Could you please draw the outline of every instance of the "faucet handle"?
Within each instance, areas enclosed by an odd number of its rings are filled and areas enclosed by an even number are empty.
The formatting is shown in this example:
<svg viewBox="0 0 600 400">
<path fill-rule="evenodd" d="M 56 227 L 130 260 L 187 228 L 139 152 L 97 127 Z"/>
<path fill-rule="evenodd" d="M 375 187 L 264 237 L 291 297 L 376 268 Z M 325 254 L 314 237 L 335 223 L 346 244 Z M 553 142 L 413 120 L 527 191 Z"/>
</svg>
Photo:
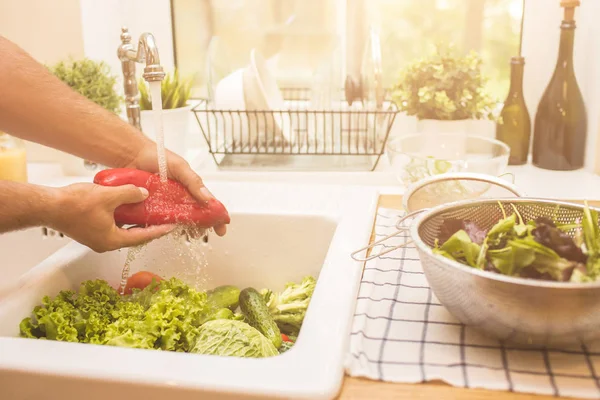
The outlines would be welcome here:
<svg viewBox="0 0 600 400">
<path fill-rule="evenodd" d="M 130 33 L 129 32 L 127 27 L 126 26 L 122 26 L 121 29 L 122 34 L 121 32 L 120 38 L 123 44 L 125 44 L 130 43 L 132 38 Z"/>
</svg>

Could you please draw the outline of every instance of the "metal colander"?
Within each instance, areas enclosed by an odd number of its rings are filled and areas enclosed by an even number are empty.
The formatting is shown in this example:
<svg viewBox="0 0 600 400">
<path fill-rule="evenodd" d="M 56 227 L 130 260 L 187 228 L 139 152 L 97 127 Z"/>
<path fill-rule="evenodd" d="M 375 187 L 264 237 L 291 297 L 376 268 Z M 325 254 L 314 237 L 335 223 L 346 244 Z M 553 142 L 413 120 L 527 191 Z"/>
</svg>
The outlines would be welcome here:
<svg viewBox="0 0 600 400">
<path fill-rule="evenodd" d="M 444 221 L 451 218 L 468 219 L 483 228 L 489 228 L 503 217 L 501 203 L 508 217 L 514 212 L 511 203 L 525 220 L 547 217 L 561 223 L 574 223 L 582 219 L 584 206 L 571 203 L 532 198 L 496 199 L 492 198 L 462 201 L 436 207 L 420 215 L 410 228 L 411 237 L 418 252 L 424 272 L 433 292 L 442 304 L 459 320 L 501 340 L 536 346 L 563 345 L 579 344 L 583 341 L 588 342 L 600 337 L 600 283 L 582 283 L 554 282 L 512 277 L 473 268 L 434 254 L 432 248 Z"/>
</svg>

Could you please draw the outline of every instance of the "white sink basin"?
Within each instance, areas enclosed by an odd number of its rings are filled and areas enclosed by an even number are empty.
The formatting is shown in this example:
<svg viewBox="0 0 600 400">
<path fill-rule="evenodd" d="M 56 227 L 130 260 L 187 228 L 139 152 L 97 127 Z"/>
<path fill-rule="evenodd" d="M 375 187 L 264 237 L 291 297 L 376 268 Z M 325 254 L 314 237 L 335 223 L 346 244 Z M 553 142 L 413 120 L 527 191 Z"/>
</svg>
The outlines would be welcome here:
<svg viewBox="0 0 600 400">
<path fill-rule="evenodd" d="M 94 278 L 105 279 L 116 286 L 127 251 L 98 254 L 74 242 L 57 252 L 26 274 L 0 302 L 0 384 L 3 396 L 11 400 L 35 398 L 54 399 L 125 399 L 272 398 L 330 399 L 336 396 L 341 384 L 350 328 L 363 265 L 350 258 L 350 253 L 368 242 L 376 210 L 377 194 L 374 189 L 352 187 L 230 183 L 207 183 L 229 209 L 232 219 L 226 237 L 210 236 L 206 253 L 208 265 L 199 280 L 206 288 L 224 284 L 281 290 L 287 281 L 298 281 L 309 273 L 319 279 L 296 346 L 282 355 L 260 359 L 225 357 L 18 338 L 18 324 L 45 295 L 55 296 L 61 289 L 76 289 L 81 281 Z M 132 265 L 132 272 L 141 268 L 169 276 L 184 270 L 194 270 L 198 264 L 182 246 L 167 238 L 152 242 Z M 180 276 L 188 281 L 194 278 L 193 274 Z"/>
<path fill-rule="evenodd" d="M 60 236 L 54 232 L 41 228 L 31 228 L 25 230 L 7 233 L 0 235 L 0 254 L 2 254 L 2 278 L 0 281 L 0 299 L 8 289 L 13 284 L 32 268 L 62 247 L 72 241 L 69 238 Z"/>
</svg>

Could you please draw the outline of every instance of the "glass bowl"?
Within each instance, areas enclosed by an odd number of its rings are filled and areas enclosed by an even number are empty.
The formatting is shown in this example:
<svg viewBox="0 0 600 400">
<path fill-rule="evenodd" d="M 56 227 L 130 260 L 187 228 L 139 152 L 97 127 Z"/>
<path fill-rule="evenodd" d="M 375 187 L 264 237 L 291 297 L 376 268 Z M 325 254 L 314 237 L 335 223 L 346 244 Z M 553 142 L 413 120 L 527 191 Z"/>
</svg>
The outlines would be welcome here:
<svg viewBox="0 0 600 400">
<path fill-rule="evenodd" d="M 388 142 L 386 152 L 391 168 L 397 173 L 398 180 L 407 185 L 413 183 L 430 176 L 452 172 L 464 172 L 481 173 L 496 176 L 504 174 L 507 166 L 511 148 L 504 143 L 494 139 L 478 136 L 470 136 L 464 133 L 419 133 L 417 134 L 403 135 Z"/>
</svg>

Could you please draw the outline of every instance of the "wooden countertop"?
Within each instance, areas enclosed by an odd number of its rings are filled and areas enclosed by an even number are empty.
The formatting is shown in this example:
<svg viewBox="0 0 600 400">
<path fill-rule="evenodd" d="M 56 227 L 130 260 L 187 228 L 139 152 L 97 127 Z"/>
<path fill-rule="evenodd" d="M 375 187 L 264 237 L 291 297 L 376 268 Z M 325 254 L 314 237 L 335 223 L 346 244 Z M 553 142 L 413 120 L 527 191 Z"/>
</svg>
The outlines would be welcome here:
<svg viewBox="0 0 600 400">
<path fill-rule="evenodd" d="M 479 389 L 467 389 L 454 387 L 440 381 L 434 381 L 418 384 L 390 383 L 350 377 L 346 376 L 338 400 L 384 400 L 388 399 L 401 400 L 423 399 L 440 400 L 535 400 L 557 400 L 554 396 L 513 393 L 506 391 L 502 391 Z M 384 208 L 391 208 L 402 209 L 402 197 L 398 195 L 384 195 L 380 197 L 378 206 Z M 591 206 L 600 207 L 600 201 L 588 201 Z M 580 199 L 571 201 L 581 203 Z"/>
</svg>

